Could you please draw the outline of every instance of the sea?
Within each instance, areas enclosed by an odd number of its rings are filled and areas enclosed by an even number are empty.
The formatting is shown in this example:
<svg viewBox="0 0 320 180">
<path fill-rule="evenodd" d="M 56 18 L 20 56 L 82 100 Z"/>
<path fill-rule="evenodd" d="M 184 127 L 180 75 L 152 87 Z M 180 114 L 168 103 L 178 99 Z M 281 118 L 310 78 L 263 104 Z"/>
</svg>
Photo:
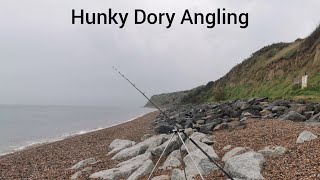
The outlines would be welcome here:
<svg viewBox="0 0 320 180">
<path fill-rule="evenodd" d="M 64 139 L 68 137 L 82 134 L 98 130 L 109 127 L 129 121 L 148 113 L 154 111 L 154 109 L 138 107 L 121 107 L 99 106 L 52 106 L 18 105 L 0 105 L 0 156 L 10 153 L 22 150 L 28 147 L 44 143 L 52 142 Z"/>
</svg>

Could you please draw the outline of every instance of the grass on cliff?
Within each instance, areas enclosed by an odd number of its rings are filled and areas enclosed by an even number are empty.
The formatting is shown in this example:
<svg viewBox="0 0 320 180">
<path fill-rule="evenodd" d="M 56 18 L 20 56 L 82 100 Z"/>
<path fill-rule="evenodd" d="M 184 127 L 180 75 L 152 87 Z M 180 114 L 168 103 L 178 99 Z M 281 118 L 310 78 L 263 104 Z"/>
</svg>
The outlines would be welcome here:
<svg viewBox="0 0 320 180">
<path fill-rule="evenodd" d="M 301 86 L 293 85 L 293 83 L 284 78 L 271 80 L 272 81 L 257 85 L 249 84 L 244 84 L 234 87 L 226 87 L 224 90 L 226 95 L 225 99 L 231 100 L 248 98 L 249 97 L 268 97 L 272 99 L 278 99 L 282 98 L 289 99 L 303 99 L 311 101 L 320 101 L 320 73 L 319 73 L 312 77 L 309 77 L 308 82 L 308 87 L 304 89 L 301 89 Z M 208 101 L 212 101 L 213 99 L 208 98 Z"/>
<path fill-rule="evenodd" d="M 320 25 L 310 35 L 310 36 L 304 39 L 298 39 L 291 43 L 278 43 L 263 47 L 242 62 L 231 69 L 226 75 L 214 82 L 210 82 L 205 86 L 198 89 L 190 93 L 182 99 L 181 104 L 230 100 L 251 98 L 252 97 L 268 97 L 271 99 L 304 99 L 310 101 L 320 101 L 320 30 Z M 308 83 L 308 87 L 303 89 L 293 83 L 294 79 L 302 77 L 306 72 L 309 76 Z"/>
</svg>

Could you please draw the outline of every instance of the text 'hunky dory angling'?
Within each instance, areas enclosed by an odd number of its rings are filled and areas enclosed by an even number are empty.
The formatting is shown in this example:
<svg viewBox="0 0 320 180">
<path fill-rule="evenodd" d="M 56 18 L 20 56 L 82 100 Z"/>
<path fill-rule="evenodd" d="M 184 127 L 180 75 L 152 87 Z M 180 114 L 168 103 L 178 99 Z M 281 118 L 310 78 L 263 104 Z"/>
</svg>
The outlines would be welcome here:
<svg viewBox="0 0 320 180">
<path fill-rule="evenodd" d="M 133 24 L 138 25 L 146 24 L 153 25 L 161 25 L 166 28 L 170 28 L 178 24 L 182 25 L 186 24 L 197 25 L 201 25 L 207 28 L 213 28 L 219 25 L 239 25 L 240 28 L 247 28 L 249 23 L 249 13 L 240 13 L 230 12 L 223 8 L 217 8 L 210 12 L 205 13 L 201 12 L 192 12 L 191 10 L 185 9 L 182 13 L 170 12 L 172 13 L 166 12 L 155 13 L 153 12 L 147 12 L 141 9 L 135 9 L 132 13 L 126 12 L 116 12 L 110 8 L 103 12 L 89 12 L 83 9 L 78 10 L 72 9 L 72 24 L 83 24 L 96 25 L 101 24 L 110 25 L 114 25 L 120 28 L 124 28 L 128 24 L 130 24 L 126 22 L 132 21 Z"/>
</svg>

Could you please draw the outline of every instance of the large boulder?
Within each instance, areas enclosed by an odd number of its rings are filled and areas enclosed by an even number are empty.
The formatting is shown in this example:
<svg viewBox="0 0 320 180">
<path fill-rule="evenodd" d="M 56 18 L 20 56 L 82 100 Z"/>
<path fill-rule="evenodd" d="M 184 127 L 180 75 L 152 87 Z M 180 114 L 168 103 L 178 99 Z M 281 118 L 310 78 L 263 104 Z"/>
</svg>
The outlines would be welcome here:
<svg viewBox="0 0 320 180">
<path fill-rule="evenodd" d="M 70 169 L 75 170 L 79 169 L 87 165 L 88 164 L 96 162 L 96 159 L 94 158 L 90 158 L 83 160 L 77 163 L 70 168 Z"/>
<path fill-rule="evenodd" d="M 280 119 L 284 120 L 299 121 L 305 121 L 306 119 L 306 117 L 302 115 L 301 114 L 294 111 L 290 111 L 290 112 L 281 116 Z"/>
<path fill-rule="evenodd" d="M 142 178 L 143 176 L 152 172 L 152 170 L 154 167 L 153 161 L 149 159 L 150 160 L 145 161 L 144 164 L 133 173 L 131 174 L 127 180 L 137 180 Z"/>
<path fill-rule="evenodd" d="M 169 154 L 173 151 L 177 149 L 178 149 L 181 144 L 181 140 L 178 138 L 180 137 L 174 136 L 171 141 L 169 140 L 168 140 L 162 144 L 150 150 L 151 153 L 156 156 L 160 156 L 167 146 L 166 152 L 165 150 L 164 155 L 168 155 Z"/>
<path fill-rule="evenodd" d="M 210 145 L 214 144 L 213 136 L 209 136 L 206 134 L 198 132 L 193 132 L 191 136 L 188 136 L 194 140 L 202 142 L 206 144 Z"/>
<path fill-rule="evenodd" d="M 185 180 L 185 178 L 184 171 L 180 169 L 174 169 L 172 172 L 171 176 L 171 180 Z"/>
<path fill-rule="evenodd" d="M 296 143 L 302 143 L 304 142 L 313 140 L 318 138 L 317 135 L 314 134 L 309 131 L 308 131 L 304 130 L 306 131 L 301 132 L 298 137 Z"/>
<path fill-rule="evenodd" d="M 190 137 L 191 138 L 194 140 L 196 140 L 200 141 L 204 138 L 207 138 L 207 135 L 203 133 L 198 132 L 194 132 Z"/>
<path fill-rule="evenodd" d="M 145 153 L 149 146 L 148 145 L 148 144 L 141 142 L 137 144 L 128 148 L 122 150 L 115 155 L 110 159 L 115 160 L 121 160 L 134 157 L 141 154 Z"/>
<path fill-rule="evenodd" d="M 218 167 L 212 162 L 209 159 L 200 149 L 198 149 L 191 152 L 186 156 L 185 157 L 183 160 L 186 166 L 185 169 L 187 173 L 188 177 L 194 177 L 199 174 L 193 163 L 191 157 L 192 157 L 195 163 L 199 169 L 202 175 L 207 175 L 211 173 L 213 171 L 218 169 Z M 202 149 L 212 158 L 216 160 L 219 158 L 211 146 L 208 146 Z"/>
<path fill-rule="evenodd" d="M 79 171 L 75 173 L 70 177 L 71 180 L 75 180 L 80 179 L 78 178 L 82 175 L 82 171 Z"/>
<path fill-rule="evenodd" d="M 71 176 L 70 179 L 72 180 L 76 180 L 80 178 L 80 177 L 83 173 L 83 172 L 87 173 L 91 171 L 92 169 L 92 167 L 90 166 L 88 167 L 87 167 L 79 171 L 78 171 Z"/>
<path fill-rule="evenodd" d="M 146 152 L 149 152 L 154 148 L 160 145 L 161 145 L 168 140 L 171 136 L 172 135 L 161 134 L 160 135 L 154 136 L 145 140 L 146 141 L 142 141 L 147 144 L 148 144 L 148 150 L 147 148 Z"/>
<path fill-rule="evenodd" d="M 260 153 L 264 155 L 264 156 L 273 157 L 277 157 L 282 155 L 286 153 L 287 152 L 287 148 L 280 146 L 271 146 L 273 147 L 268 146 L 263 149 L 258 151 Z"/>
<path fill-rule="evenodd" d="M 112 157 L 112 160 L 120 160 L 124 159 L 131 158 L 144 153 L 160 145 L 165 141 L 168 140 L 169 136 L 164 134 L 159 134 L 161 135 L 154 136 L 149 138 L 144 141 L 137 144 L 128 148 L 122 150 Z"/>
<path fill-rule="evenodd" d="M 192 152 L 198 149 L 198 147 L 192 142 L 190 141 L 192 140 L 187 139 L 185 142 L 186 147 L 183 145 L 182 144 L 181 149 L 183 153 L 187 153 L 186 146 L 187 148 L 189 151 L 190 152 Z M 208 145 L 197 140 L 194 140 L 194 142 L 202 148 L 208 148 Z"/>
<path fill-rule="evenodd" d="M 168 156 L 166 160 L 163 164 L 163 166 L 158 169 L 169 169 L 178 168 L 181 164 L 181 155 L 180 150 L 176 150 L 174 151 Z"/>
<path fill-rule="evenodd" d="M 175 136 L 170 140 L 168 137 L 169 140 L 168 140 L 162 144 L 156 147 L 151 149 L 150 151 L 153 155 L 158 156 L 160 156 L 166 147 L 167 147 L 166 151 L 163 153 L 166 155 L 170 154 L 173 151 L 179 148 L 182 144 L 181 140 L 180 139 L 177 135 L 173 135 Z M 193 132 L 194 131 L 190 128 L 184 130 L 184 133 L 179 133 L 181 138 L 184 139 L 185 139 L 186 136 L 184 135 L 191 136 Z"/>
<path fill-rule="evenodd" d="M 150 152 L 148 153 L 142 154 L 135 157 L 129 160 L 119 163 L 116 167 L 116 168 L 109 169 L 97 172 L 90 175 L 90 178 L 94 178 L 92 179 L 98 178 L 102 179 L 111 180 L 123 178 L 127 178 L 131 175 L 137 170 L 141 167 L 146 164 L 149 164 L 151 167 L 150 162 L 152 156 Z M 149 168 L 145 167 L 143 168 L 149 170 L 147 169 Z M 142 172 L 142 170 L 139 171 Z"/>
<path fill-rule="evenodd" d="M 204 138 L 199 141 L 202 142 L 208 145 L 213 145 L 215 142 L 213 136 L 209 136 L 209 137 Z"/>
<path fill-rule="evenodd" d="M 113 140 L 109 146 L 109 150 L 110 148 L 111 150 L 108 154 L 108 155 L 111 154 L 116 153 L 124 149 L 132 146 L 136 144 L 134 141 L 126 140 L 116 139 L 114 140 Z"/>
<path fill-rule="evenodd" d="M 238 147 L 234 148 L 228 152 L 226 153 L 225 154 L 222 158 L 223 163 L 224 162 L 231 158 L 235 156 L 246 152 L 251 150 L 250 148 L 246 147 Z"/>
<path fill-rule="evenodd" d="M 224 170 L 229 173 L 232 177 L 236 178 L 254 180 L 260 180 L 264 179 L 261 173 L 263 165 L 265 162 L 265 160 L 262 154 L 251 151 L 233 157 L 227 160 L 224 167 Z"/>
</svg>

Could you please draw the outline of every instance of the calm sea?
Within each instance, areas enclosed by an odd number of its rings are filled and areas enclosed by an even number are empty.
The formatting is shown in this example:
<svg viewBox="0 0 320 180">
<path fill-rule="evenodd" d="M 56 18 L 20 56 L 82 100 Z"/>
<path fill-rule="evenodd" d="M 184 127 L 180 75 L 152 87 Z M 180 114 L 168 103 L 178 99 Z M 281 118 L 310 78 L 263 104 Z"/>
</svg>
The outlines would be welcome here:
<svg viewBox="0 0 320 180">
<path fill-rule="evenodd" d="M 14 105 L 0 105 L 0 155 L 23 149 L 28 146 L 46 142 L 50 142 L 63 139 L 69 136 L 80 134 L 96 130 L 124 122 L 149 112 L 154 111 L 154 109 L 144 108 L 130 108 L 108 107 L 86 106 L 36 106 Z"/>
</svg>

